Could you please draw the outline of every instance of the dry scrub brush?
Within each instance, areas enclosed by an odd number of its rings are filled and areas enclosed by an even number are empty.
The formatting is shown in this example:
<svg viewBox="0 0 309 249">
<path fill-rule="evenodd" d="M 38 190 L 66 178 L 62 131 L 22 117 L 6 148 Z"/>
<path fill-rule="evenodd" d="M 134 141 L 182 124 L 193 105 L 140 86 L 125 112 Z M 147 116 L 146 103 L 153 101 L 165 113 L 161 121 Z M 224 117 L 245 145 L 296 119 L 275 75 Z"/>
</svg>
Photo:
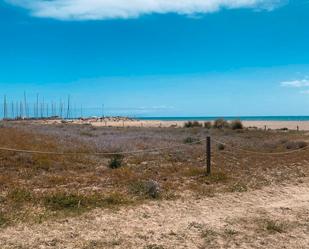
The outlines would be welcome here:
<svg viewBox="0 0 309 249">
<path fill-rule="evenodd" d="M 161 151 L 122 157 L 109 157 L 90 155 L 75 155 L 67 156 L 26 154 L 0 151 L 0 226 L 8 225 L 15 222 L 32 220 L 39 221 L 52 217 L 67 215 L 76 215 L 95 208 L 107 208 L 125 205 L 137 204 L 148 199 L 170 199 L 189 192 L 198 195 L 212 196 L 219 192 L 231 191 L 236 192 L 241 192 L 284 181 L 291 181 L 308 174 L 307 150 L 298 154 L 278 157 L 264 157 L 254 156 L 239 152 L 230 153 L 234 146 L 240 146 L 247 149 L 259 151 L 289 151 L 287 148 L 290 142 L 296 142 L 298 147 L 303 145 L 298 142 L 305 138 L 306 134 L 291 132 L 270 132 L 245 130 L 241 132 L 230 130 L 206 129 L 202 127 L 196 127 L 192 129 L 154 128 L 125 129 L 113 128 L 97 128 L 93 130 L 90 126 L 58 125 L 43 126 L 26 123 L 7 125 L 0 128 L 0 146 L 22 149 L 54 151 L 82 151 L 87 152 L 102 151 L 107 152 L 149 149 L 156 147 L 173 146 L 182 146 Z M 210 177 L 205 175 L 205 144 L 184 144 L 193 142 L 208 135 L 227 144 L 225 148 L 213 147 L 213 173 Z M 80 131 L 91 132 L 93 136 L 86 136 Z M 273 143 L 269 148 L 265 143 Z"/>
</svg>

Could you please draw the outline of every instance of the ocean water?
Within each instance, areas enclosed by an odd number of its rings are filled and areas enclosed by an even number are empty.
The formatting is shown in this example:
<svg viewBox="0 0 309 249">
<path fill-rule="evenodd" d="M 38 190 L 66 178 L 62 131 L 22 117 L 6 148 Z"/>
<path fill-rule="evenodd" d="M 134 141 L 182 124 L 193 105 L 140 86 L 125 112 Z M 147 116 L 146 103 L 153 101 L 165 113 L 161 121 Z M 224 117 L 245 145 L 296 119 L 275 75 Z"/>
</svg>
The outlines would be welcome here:
<svg viewBox="0 0 309 249">
<path fill-rule="evenodd" d="M 199 121 L 209 121 L 214 120 L 220 118 L 222 118 L 226 120 L 232 120 L 253 121 L 309 121 L 309 116 L 242 116 L 238 117 L 234 116 L 227 116 L 225 117 L 138 117 L 138 119 L 143 120 L 149 120 L 170 121 L 185 121 L 189 120 L 194 121 L 194 120 Z"/>
</svg>

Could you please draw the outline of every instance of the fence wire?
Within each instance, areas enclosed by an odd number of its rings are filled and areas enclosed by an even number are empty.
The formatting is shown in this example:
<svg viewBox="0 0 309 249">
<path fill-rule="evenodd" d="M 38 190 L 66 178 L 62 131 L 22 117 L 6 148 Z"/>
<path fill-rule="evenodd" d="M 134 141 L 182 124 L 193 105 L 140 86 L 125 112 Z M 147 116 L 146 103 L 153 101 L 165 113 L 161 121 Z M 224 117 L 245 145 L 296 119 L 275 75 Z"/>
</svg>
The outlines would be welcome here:
<svg viewBox="0 0 309 249">
<path fill-rule="evenodd" d="M 170 146 L 153 148 L 152 149 L 138 150 L 132 151 L 110 152 L 67 152 L 45 151 L 33 150 L 19 149 L 3 147 L 0 147 L 0 151 L 3 151 L 19 153 L 34 154 L 57 155 L 87 155 L 108 156 L 119 155 L 128 156 L 136 154 L 140 154 L 147 153 L 164 151 L 172 149 L 185 147 L 189 145 L 199 144 L 206 141 L 206 139 L 202 139 L 200 140 L 184 144 L 179 144 Z M 216 139 L 212 138 L 211 140 L 217 144 L 221 144 L 228 148 L 232 150 L 249 154 L 262 155 L 267 155 L 271 156 L 291 154 L 296 153 L 307 150 L 309 147 L 307 144 L 305 147 L 297 149 L 284 152 L 262 152 L 244 149 L 240 147 L 235 147 Z"/>
<path fill-rule="evenodd" d="M 44 151 L 32 150 L 18 149 L 2 147 L 0 147 L 0 151 L 14 152 L 18 153 L 35 154 L 56 155 L 96 155 L 100 156 L 124 155 L 128 155 L 139 154 L 155 152 L 167 150 L 175 148 L 179 148 L 184 147 L 190 145 L 199 144 L 207 140 L 205 139 L 200 139 L 202 140 L 195 141 L 190 143 L 174 145 L 172 146 L 161 147 L 150 149 L 132 151 L 114 152 L 64 152 Z"/>
</svg>

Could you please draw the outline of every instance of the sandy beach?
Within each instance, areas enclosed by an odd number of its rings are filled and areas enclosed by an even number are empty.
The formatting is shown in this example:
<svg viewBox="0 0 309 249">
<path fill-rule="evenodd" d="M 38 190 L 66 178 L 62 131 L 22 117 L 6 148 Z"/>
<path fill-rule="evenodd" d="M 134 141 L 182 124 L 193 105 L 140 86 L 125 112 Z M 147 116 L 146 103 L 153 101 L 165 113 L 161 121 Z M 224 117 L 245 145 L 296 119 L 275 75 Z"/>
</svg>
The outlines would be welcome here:
<svg viewBox="0 0 309 249">
<path fill-rule="evenodd" d="M 267 129 L 278 129 L 287 128 L 290 130 L 297 130 L 297 126 L 299 129 L 300 130 L 309 130 L 309 121 L 243 121 L 244 126 L 247 127 L 255 127 L 265 129 L 265 125 Z"/>
<path fill-rule="evenodd" d="M 67 123 L 76 124 L 87 124 L 92 125 L 96 127 L 144 127 L 151 128 L 160 127 L 164 128 L 171 127 L 177 128 L 179 127 L 183 127 L 186 121 L 172 121 L 150 120 L 104 120 L 89 119 L 85 120 L 77 120 L 67 121 Z M 286 128 L 290 130 L 309 130 L 309 121 L 264 121 L 242 121 L 245 127 L 249 128 L 268 129 L 281 129 Z M 52 124 L 64 122 L 60 120 L 41 120 L 36 122 L 47 124 Z M 195 120 L 204 123 L 205 121 Z"/>
</svg>

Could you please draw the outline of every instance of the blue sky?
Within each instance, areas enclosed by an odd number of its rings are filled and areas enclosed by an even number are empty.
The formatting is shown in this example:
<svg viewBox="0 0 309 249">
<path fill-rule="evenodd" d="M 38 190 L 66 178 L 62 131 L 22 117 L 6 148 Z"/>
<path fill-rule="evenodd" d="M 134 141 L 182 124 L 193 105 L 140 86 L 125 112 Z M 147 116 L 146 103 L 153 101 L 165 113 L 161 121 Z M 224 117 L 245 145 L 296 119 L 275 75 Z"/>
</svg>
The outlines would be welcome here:
<svg viewBox="0 0 309 249">
<path fill-rule="evenodd" d="M 127 112 L 129 114 L 155 116 L 291 115 L 309 115 L 309 1 L 220 0 L 184 0 L 182 6 L 170 0 L 135 0 L 131 2 L 116 0 L 111 4 L 105 0 L 71 0 L 56 0 L 50 1 L 0 0 L 0 75 L 1 99 L 5 93 L 10 101 L 21 100 L 25 90 L 29 101 L 34 101 L 37 92 L 48 101 L 63 99 L 70 93 L 73 102 L 86 107 L 102 106 L 102 102 L 111 113 Z"/>
</svg>

